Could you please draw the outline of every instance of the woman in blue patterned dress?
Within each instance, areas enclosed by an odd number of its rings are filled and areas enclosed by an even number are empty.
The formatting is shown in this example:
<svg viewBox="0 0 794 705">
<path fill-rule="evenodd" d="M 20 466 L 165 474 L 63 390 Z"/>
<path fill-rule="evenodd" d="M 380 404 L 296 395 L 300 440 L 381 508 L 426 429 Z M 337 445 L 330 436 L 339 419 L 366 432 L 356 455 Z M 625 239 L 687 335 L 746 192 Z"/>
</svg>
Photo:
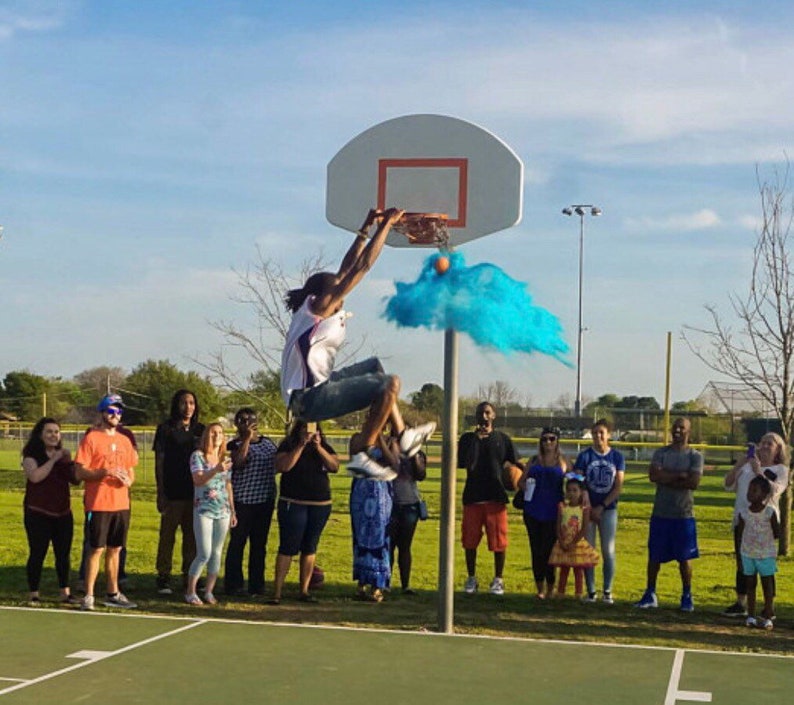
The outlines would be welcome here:
<svg viewBox="0 0 794 705">
<path fill-rule="evenodd" d="M 383 601 L 383 591 L 390 588 L 391 571 L 389 527 L 393 504 L 391 482 L 387 478 L 393 478 L 396 474 L 372 476 L 357 474 L 357 470 L 349 467 L 349 472 L 354 474 L 350 496 L 350 509 L 353 544 L 353 577 L 357 582 L 356 599 L 377 602 Z M 382 434 L 377 437 L 377 445 L 369 451 L 378 464 L 387 468 L 397 468 L 399 461 L 399 443 L 392 444 Z M 361 451 L 365 439 L 362 433 L 357 433 L 350 439 L 350 457 Z"/>
</svg>

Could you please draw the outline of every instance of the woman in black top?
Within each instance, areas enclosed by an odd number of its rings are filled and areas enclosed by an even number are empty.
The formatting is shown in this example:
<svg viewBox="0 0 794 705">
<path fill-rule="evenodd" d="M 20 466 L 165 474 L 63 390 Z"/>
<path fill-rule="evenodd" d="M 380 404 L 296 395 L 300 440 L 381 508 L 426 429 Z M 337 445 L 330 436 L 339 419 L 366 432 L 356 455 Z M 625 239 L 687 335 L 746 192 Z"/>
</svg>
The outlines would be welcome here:
<svg viewBox="0 0 794 705">
<path fill-rule="evenodd" d="M 70 556 L 73 534 L 73 517 L 70 504 L 70 484 L 78 484 L 75 474 L 75 468 L 69 452 L 62 447 L 60 426 L 54 418 L 44 417 L 36 423 L 22 452 L 22 468 L 26 477 L 26 488 L 24 500 L 24 523 L 29 545 L 29 557 L 26 566 L 31 605 L 40 604 L 39 588 L 44 560 L 51 543 L 55 556 L 55 565 L 62 602 L 73 603 L 69 586 Z"/>
<path fill-rule="evenodd" d="M 339 466 L 335 451 L 326 441 L 318 424 L 316 432 L 309 432 L 306 421 L 296 420 L 287 436 L 279 446 L 275 461 L 276 471 L 281 474 L 279 499 L 277 509 L 280 539 L 275 571 L 274 594 L 269 604 L 280 604 L 283 586 L 293 557 L 300 552 L 300 601 L 315 603 L 316 599 L 309 592 L 309 585 L 314 567 L 317 544 L 331 512 L 331 493 L 328 473 L 337 473 Z"/>
<path fill-rule="evenodd" d="M 416 527 L 420 517 L 421 497 L 416 483 L 426 478 L 427 457 L 423 451 L 419 451 L 416 455 L 410 458 L 399 456 L 399 464 L 398 475 L 392 483 L 393 493 L 393 506 L 389 530 L 391 543 L 390 547 L 392 570 L 394 567 L 396 554 L 403 594 L 415 594 L 410 585 L 412 558 L 411 548 Z"/>
</svg>

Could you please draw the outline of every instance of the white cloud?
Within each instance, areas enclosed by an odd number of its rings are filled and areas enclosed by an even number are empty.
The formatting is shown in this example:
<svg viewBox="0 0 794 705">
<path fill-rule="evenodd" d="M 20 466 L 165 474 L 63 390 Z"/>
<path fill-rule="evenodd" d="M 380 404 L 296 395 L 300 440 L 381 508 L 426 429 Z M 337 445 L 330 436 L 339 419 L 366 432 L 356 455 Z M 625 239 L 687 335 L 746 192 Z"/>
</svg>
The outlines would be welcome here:
<svg viewBox="0 0 794 705">
<path fill-rule="evenodd" d="M 748 214 L 740 216 L 737 220 L 738 224 L 743 228 L 755 232 L 759 231 L 762 225 L 763 221 L 761 217 Z"/>
<path fill-rule="evenodd" d="M 75 3 L 70 0 L 9 0 L 0 7 L 0 40 L 6 40 L 21 32 L 49 32 L 60 28 L 75 8 Z"/>
<path fill-rule="evenodd" d="M 645 217 L 637 218 L 627 218 L 624 222 L 625 226 L 629 228 L 644 231 L 693 231 L 709 229 L 721 224 L 721 220 L 715 211 L 708 209 L 702 209 L 693 213 L 683 214 L 672 214 L 662 218 Z"/>
</svg>

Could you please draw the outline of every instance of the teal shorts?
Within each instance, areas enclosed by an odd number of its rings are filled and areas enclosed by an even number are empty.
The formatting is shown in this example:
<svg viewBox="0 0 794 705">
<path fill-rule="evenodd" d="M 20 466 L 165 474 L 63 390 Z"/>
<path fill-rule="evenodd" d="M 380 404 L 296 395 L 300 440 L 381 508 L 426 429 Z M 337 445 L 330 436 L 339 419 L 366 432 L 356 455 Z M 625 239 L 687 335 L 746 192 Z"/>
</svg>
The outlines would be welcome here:
<svg viewBox="0 0 794 705">
<path fill-rule="evenodd" d="M 777 571 L 776 557 L 760 558 L 752 558 L 742 554 L 741 557 L 743 574 L 749 578 L 757 574 L 763 577 L 773 576 Z"/>
</svg>

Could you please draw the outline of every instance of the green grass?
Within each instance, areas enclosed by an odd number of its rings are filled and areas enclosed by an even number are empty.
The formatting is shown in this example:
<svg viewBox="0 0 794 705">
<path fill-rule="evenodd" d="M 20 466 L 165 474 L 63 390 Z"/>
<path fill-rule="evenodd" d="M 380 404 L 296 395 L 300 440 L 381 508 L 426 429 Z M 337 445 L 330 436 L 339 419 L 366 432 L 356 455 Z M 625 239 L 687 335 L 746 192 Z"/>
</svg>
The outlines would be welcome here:
<svg viewBox="0 0 794 705">
<path fill-rule="evenodd" d="M 503 598 L 486 594 L 492 574 L 492 558 L 483 544 L 479 557 L 478 572 L 485 594 L 468 596 L 456 592 L 455 625 L 459 632 L 649 644 L 695 648 L 780 652 L 794 652 L 794 560 L 780 558 L 777 605 L 778 621 L 774 632 L 751 631 L 718 613 L 731 602 L 734 570 L 730 521 L 734 496 L 722 489 L 722 478 L 727 469 L 709 467 L 695 498 L 701 558 L 695 562 L 694 591 L 697 612 L 687 616 L 676 611 L 681 586 L 675 564 L 662 567 L 658 588 L 662 609 L 639 612 L 630 606 L 641 594 L 645 580 L 647 528 L 654 488 L 647 480 L 645 463 L 631 464 L 620 506 L 615 606 L 582 605 L 572 599 L 541 602 L 535 600 L 527 537 L 519 511 L 509 508 L 509 539 L 505 577 L 507 593 Z M 275 620 L 412 629 L 436 629 L 440 474 L 436 448 L 432 448 L 429 477 L 421 486 L 432 516 L 419 525 L 414 543 L 413 586 L 420 594 L 406 598 L 396 591 L 380 606 L 353 602 L 352 562 L 348 502 L 349 479 L 343 474 L 332 479 L 335 508 L 320 543 L 318 562 L 325 569 L 326 581 L 319 605 L 304 605 L 288 598 L 295 595 L 296 566 L 291 570 L 283 604 L 277 609 L 252 600 L 232 600 L 202 611 L 209 615 L 260 620 Z M 175 615 L 195 614 L 196 609 L 180 602 L 178 596 L 168 599 L 157 596 L 153 585 L 159 519 L 155 510 L 151 452 L 144 450 L 141 465 L 148 468 L 133 489 L 133 518 L 129 541 L 128 571 L 135 586 L 129 591 L 144 611 Z M 23 480 L 17 450 L 0 448 L 0 604 L 20 604 L 26 596 L 25 563 L 28 551 L 22 523 Z M 80 490 L 73 491 L 73 505 L 77 525 L 72 568 L 78 567 L 82 515 Z M 51 553 L 46 563 L 42 592 L 44 598 L 57 594 Z M 277 547 L 278 527 L 274 518 L 268 549 L 268 580 L 272 578 L 273 561 Z M 456 552 L 456 589 L 461 589 L 465 574 L 462 549 Z M 459 533 L 460 505 L 458 501 L 456 533 Z M 458 493 L 463 491 L 463 475 L 459 476 Z"/>
</svg>

